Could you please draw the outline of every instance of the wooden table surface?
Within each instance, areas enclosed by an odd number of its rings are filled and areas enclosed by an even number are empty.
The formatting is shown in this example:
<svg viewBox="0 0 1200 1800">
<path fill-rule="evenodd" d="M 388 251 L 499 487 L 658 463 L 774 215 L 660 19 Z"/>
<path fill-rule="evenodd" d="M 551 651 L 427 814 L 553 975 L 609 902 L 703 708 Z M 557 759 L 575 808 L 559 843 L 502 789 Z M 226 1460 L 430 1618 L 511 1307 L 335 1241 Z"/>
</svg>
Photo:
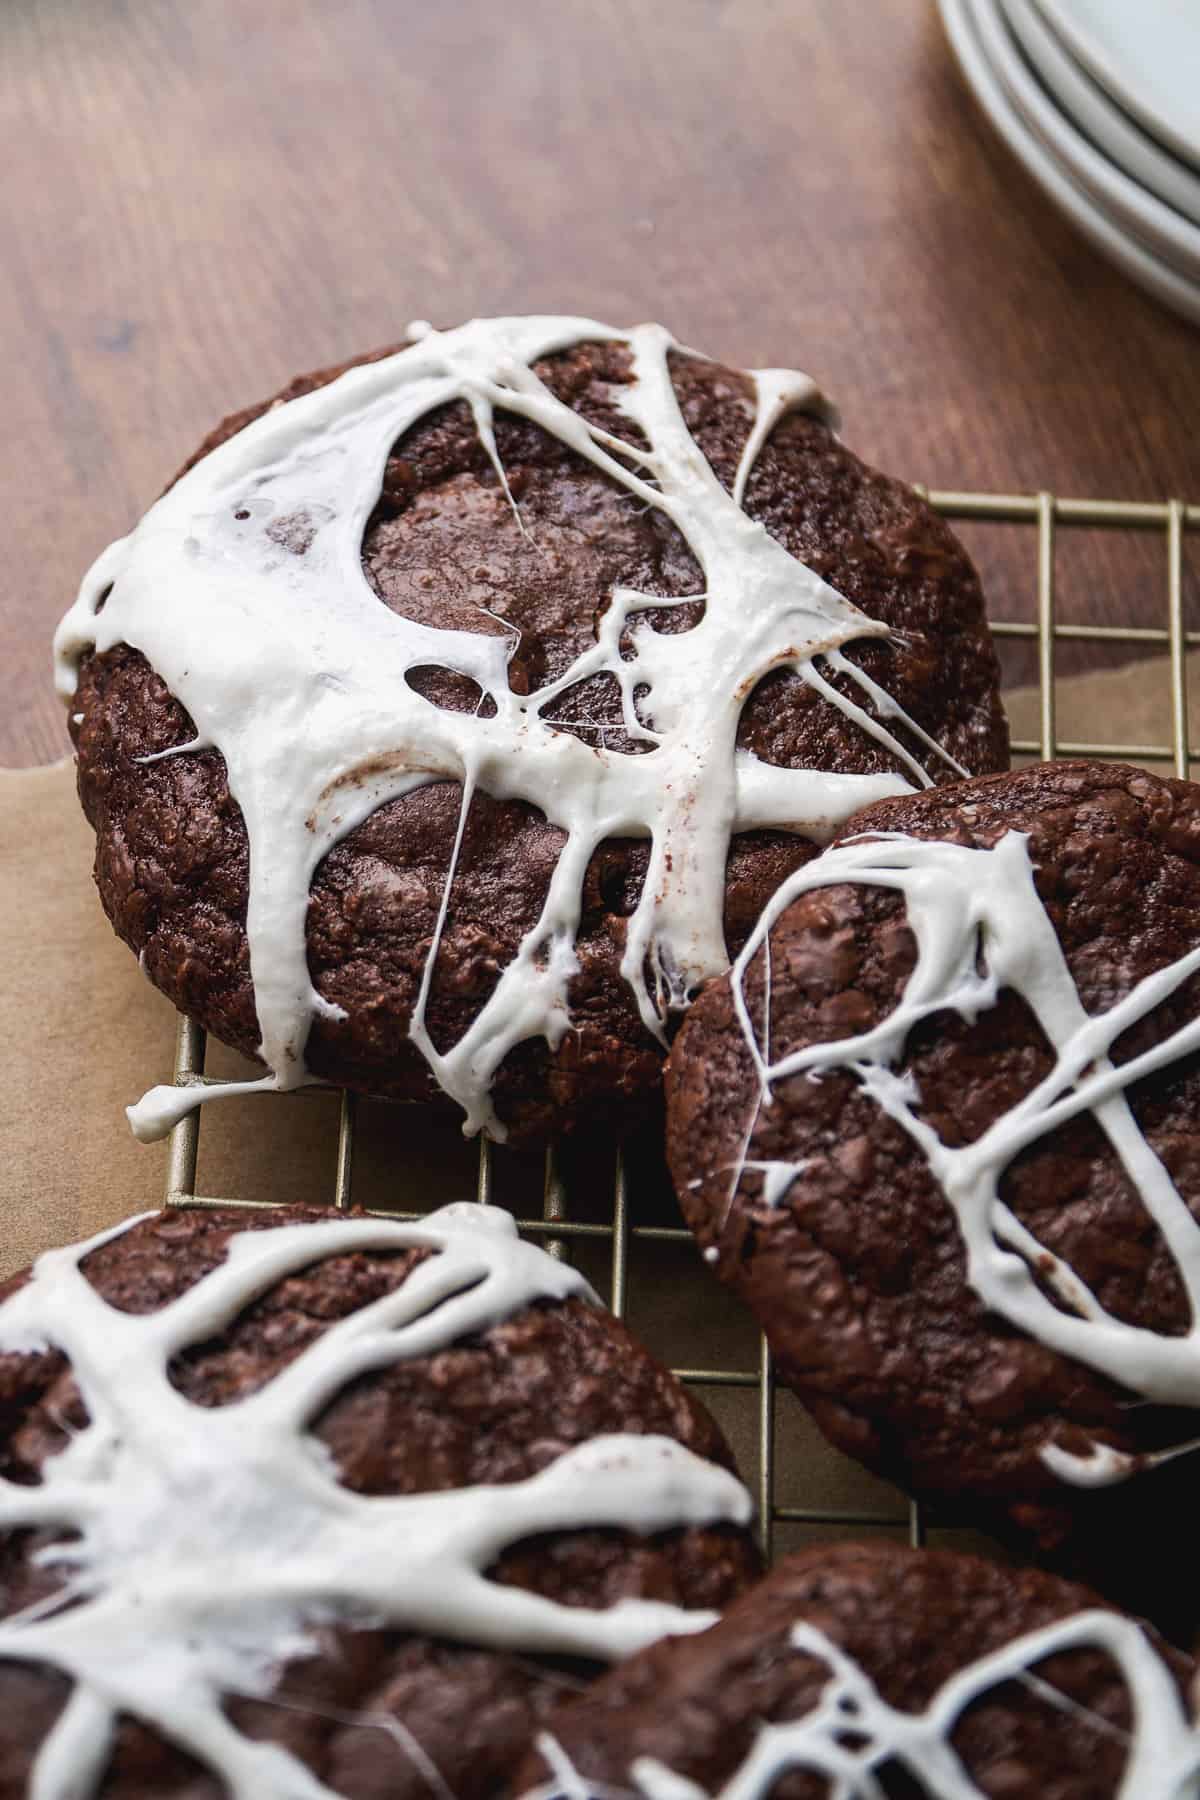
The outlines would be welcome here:
<svg viewBox="0 0 1200 1800">
<path fill-rule="evenodd" d="M 965 96 L 928 0 L 519 0 L 203 0 L 5 0 L 0 12 L 0 332 L 5 364 L 0 496 L 6 543 L 5 637 L 0 665 L 0 764 L 31 764 L 63 753 L 66 732 L 48 681 L 49 634 L 92 555 L 129 526 L 211 422 L 299 371 L 393 338 L 413 315 L 448 322 L 486 311 L 573 311 L 621 322 L 660 316 L 689 342 L 731 361 L 806 366 L 840 403 L 847 440 L 887 468 L 937 486 L 1200 500 L 1200 337 L 1113 272 L 1042 200 Z M 1157 545 L 1076 544 L 1063 603 L 1078 618 L 1160 617 Z M 1028 606 L 1028 545 L 982 546 L 998 609 Z"/>
</svg>

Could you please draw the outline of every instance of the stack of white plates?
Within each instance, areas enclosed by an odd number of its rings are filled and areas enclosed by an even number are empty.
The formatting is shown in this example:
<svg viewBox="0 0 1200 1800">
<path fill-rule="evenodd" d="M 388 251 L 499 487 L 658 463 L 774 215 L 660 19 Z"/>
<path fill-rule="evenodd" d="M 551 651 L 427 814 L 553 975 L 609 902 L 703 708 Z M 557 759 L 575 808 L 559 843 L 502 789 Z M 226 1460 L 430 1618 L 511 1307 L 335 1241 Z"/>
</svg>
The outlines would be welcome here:
<svg viewBox="0 0 1200 1800">
<path fill-rule="evenodd" d="M 961 70 L 993 124 L 1036 181 L 1088 237 L 1126 273 L 1178 312 L 1200 323 L 1200 0 L 938 0 L 943 20 Z"/>
</svg>

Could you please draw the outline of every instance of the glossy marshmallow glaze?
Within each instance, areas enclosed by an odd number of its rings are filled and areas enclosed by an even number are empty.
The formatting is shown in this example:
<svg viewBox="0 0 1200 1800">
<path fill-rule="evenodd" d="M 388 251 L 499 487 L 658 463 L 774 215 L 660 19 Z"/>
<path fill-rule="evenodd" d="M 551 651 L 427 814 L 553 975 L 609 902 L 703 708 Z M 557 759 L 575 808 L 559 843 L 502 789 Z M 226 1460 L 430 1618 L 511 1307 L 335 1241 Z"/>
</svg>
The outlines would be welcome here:
<svg viewBox="0 0 1200 1800">
<path fill-rule="evenodd" d="M 435 780 L 461 782 L 463 819 L 475 790 L 531 803 L 567 835 L 540 916 L 468 1031 L 442 1052 L 425 1031 L 425 1005 L 444 921 L 445 899 L 409 1031 L 439 1083 L 463 1107 L 466 1129 L 504 1136 L 488 1097 L 494 1071 L 514 1044 L 539 1036 L 556 1048 L 569 1024 L 568 1000 L 585 869 L 598 844 L 614 835 L 650 838 L 649 866 L 621 966 L 647 1028 L 661 1037 L 667 1013 L 728 964 L 722 929 L 725 859 L 733 832 L 778 827 L 824 842 L 863 804 L 929 782 L 927 772 L 881 721 L 899 718 L 931 753 L 957 766 L 840 649 L 850 640 L 890 635 L 783 548 L 741 508 L 747 477 L 771 429 L 788 410 L 822 408 L 808 377 L 774 369 L 752 375 L 759 407 L 732 494 L 724 489 L 686 428 L 669 376 L 673 339 L 656 324 L 623 333 L 582 318 L 482 319 L 443 334 L 420 326 L 410 347 L 268 412 L 194 466 L 92 569 L 56 637 L 57 683 L 69 701 L 81 655 L 126 642 L 143 653 L 196 723 L 196 740 L 166 755 L 212 746 L 221 751 L 249 839 L 248 947 L 266 1079 L 214 1089 L 153 1089 L 129 1114 L 138 1137 L 159 1137 L 203 1098 L 305 1081 L 304 1048 L 314 1014 L 342 1015 L 313 989 L 306 960 L 305 925 L 310 879 L 327 851 L 382 803 Z M 503 484 L 491 421 L 496 407 L 532 420 L 678 528 L 704 573 L 703 595 L 673 599 L 616 589 L 591 646 L 559 678 L 529 695 L 514 694 L 507 679 L 514 638 L 433 628 L 393 614 L 368 586 L 360 549 L 393 443 L 429 411 L 465 400 Z M 735 747 L 739 713 L 754 685 L 774 668 L 787 667 L 889 750 L 911 778 L 774 767 Z M 626 342 L 635 378 L 614 397 L 651 448 L 642 451 L 590 425 L 546 390 L 531 368 L 538 359 L 585 342 Z M 548 722 L 556 699 L 575 683 L 605 671 L 621 686 L 625 731 L 651 749 L 638 755 L 589 744 Z M 440 709 L 406 684 L 408 671 L 431 663 L 468 676 L 496 708 L 492 718 Z M 705 600 L 702 621 L 680 635 L 639 627 L 638 613 Z M 855 683 L 874 713 L 834 689 L 818 660 Z M 298 555 L 278 540 L 306 543 Z"/>
<path fill-rule="evenodd" d="M 100 1789 L 120 1714 L 138 1717 L 220 1776 L 236 1800 L 331 1800 L 331 1791 L 283 1748 L 245 1738 L 221 1710 L 224 1695 L 271 1695 L 280 1662 L 313 1653 L 315 1625 L 386 1626 L 503 1650 L 617 1660 L 665 1634 L 704 1629 L 714 1615 L 636 1599 L 600 1611 L 568 1606 L 489 1580 L 484 1572 L 511 1543 L 540 1533 L 610 1525 L 645 1535 L 686 1525 L 749 1521 L 750 1499 L 736 1478 L 664 1436 L 608 1435 L 582 1444 L 523 1482 L 394 1497 L 357 1495 L 341 1485 L 329 1453 L 308 1425 L 356 1377 L 438 1351 L 513 1315 L 533 1301 L 592 1295 L 581 1275 L 518 1238 L 509 1214 L 464 1203 L 444 1208 L 419 1224 L 341 1219 L 241 1233 L 230 1239 L 226 1260 L 171 1304 L 141 1315 L 108 1306 L 80 1270 L 87 1253 L 129 1227 L 41 1256 L 28 1282 L 0 1306 L 0 1353 L 54 1349 L 67 1355 L 90 1420 L 44 1468 L 40 1486 L 0 1482 L 0 1529 L 62 1529 L 63 1535 L 37 1554 L 65 1583 L 48 1601 L 0 1622 L 0 1657 L 45 1664 L 72 1678 L 72 1695 L 36 1758 L 29 1800 L 86 1800 Z M 170 1384 L 171 1358 L 219 1334 L 254 1300 L 290 1274 L 350 1250 L 394 1252 L 417 1246 L 434 1251 L 397 1290 L 339 1320 L 256 1393 L 218 1408 L 195 1406 Z M 361 1720 L 387 1729 L 439 1796 L 449 1792 L 400 1721 Z"/>
</svg>

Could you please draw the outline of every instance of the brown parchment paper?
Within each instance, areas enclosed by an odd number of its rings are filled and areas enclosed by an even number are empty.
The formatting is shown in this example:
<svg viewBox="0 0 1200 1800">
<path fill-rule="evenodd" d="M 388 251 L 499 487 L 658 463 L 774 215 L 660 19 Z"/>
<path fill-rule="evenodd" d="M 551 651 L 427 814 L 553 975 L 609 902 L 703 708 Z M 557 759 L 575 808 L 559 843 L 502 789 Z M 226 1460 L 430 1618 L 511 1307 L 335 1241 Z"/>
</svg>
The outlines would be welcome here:
<svg viewBox="0 0 1200 1800">
<path fill-rule="evenodd" d="M 0 1277 L 19 1268 L 46 1247 L 77 1239 L 162 1202 L 166 1146 L 140 1146 L 132 1137 L 122 1110 L 149 1086 L 172 1075 L 176 1015 L 109 928 L 91 878 L 93 839 L 76 799 L 73 762 L 0 774 Z M 329 1090 L 292 1098 L 225 1102 L 205 1108 L 197 1186 L 203 1194 L 328 1204 L 332 1194 L 338 1096 Z M 630 1255 L 628 1322 L 662 1360 L 674 1366 L 758 1369 L 758 1335 L 748 1316 L 712 1279 L 690 1246 L 640 1243 Z M 415 1208 L 473 1196 L 474 1155 L 452 1124 L 432 1124 L 409 1109 L 367 1105 L 359 1109 L 354 1194 L 362 1204 Z M 779 1407 L 776 1497 L 786 1504 L 859 1515 L 845 1530 L 862 1535 L 864 1515 L 904 1525 L 905 1505 L 897 1492 L 830 1451 L 790 1398 Z M 1161 743 L 1167 738 L 1166 664 L 1161 660 L 1058 684 L 1058 731 L 1063 739 Z M 727 1430 L 747 1481 L 755 1482 L 758 1463 L 757 1392 L 752 1389 L 706 1388 L 702 1396 Z M 541 1163 L 504 1154 L 496 1157 L 497 1198 L 523 1211 L 541 1212 Z M 601 1240 L 575 1240 L 568 1249 L 603 1293 L 608 1291 L 608 1246 Z M 1006 697 L 1016 738 L 1037 737 L 1037 694 L 1019 689 Z M 663 1197 L 631 1181 L 630 1206 L 635 1221 L 671 1222 Z M 213 1045 L 208 1070 L 221 1076 L 247 1072 L 239 1059 Z M 801 1523 L 779 1527 L 779 1549 L 795 1548 L 815 1533 Z M 934 1535 L 962 1546 L 971 1534 L 948 1530 Z"/>
<path fill-rule="evenodd" d="M 0 773 L 0 1274 L 10 1273 L 43 1248 L 90 1234 L 128 1214 L 157 1204 L 163 1185 L 164 1149 L 139 1147 L 126 1126 L 122 1108 L 151 1081 L 170 1079 L 174 1009 L 143 979 L 129 950 L 117 940 L 104 916 L 91 877 L 93 837 L 76 800 L 73 760 L 40 769 Z"/>
</svg>

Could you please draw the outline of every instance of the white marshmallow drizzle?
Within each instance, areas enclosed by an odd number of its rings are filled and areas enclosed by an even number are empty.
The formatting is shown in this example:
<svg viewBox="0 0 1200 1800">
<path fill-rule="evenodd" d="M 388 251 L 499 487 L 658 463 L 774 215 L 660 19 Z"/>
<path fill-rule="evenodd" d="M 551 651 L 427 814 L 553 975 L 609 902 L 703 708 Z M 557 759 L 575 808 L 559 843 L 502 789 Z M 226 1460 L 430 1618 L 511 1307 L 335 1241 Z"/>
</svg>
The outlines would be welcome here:
<svg viewBox="0 0 1200 1800">
<path fill-rule="evenodd" d="M 759 1114 L 780 1081 L 845 1069 L 919 1147 L 955 1215 L 965 1250 L 967 1279 L 985 1306 L 1049 1348 L 1079 1361 L 1152 1404 L 1200 1408 L 1200 1227 L 1137 1123 L 1124 1092 L 1131 1084 L 1200 1048 L 1200 1017 L 1116 1068 L 1108 1057 L 1113 1043 L 1200 968 L 1200 946 L 1140 981 L 1125 998 L 1099 1016 L 1085 1012 L 1050 918 L 1038 898 L 1026 835 L 1010 830 L 990 850 L 887 833 L 859 837 L 827 851 L 784 883 L 767 906 L 733 968 L 731 992 L 761 1084 L 743 1146 L 749 1146 Z M 903 896 L 918 956 L 898 1005 L 875 1029 L 835 1042 L 811 1045 L 770 1059 L 755 1036 L 742 983 L 780 914 L 802 894 L 846 882 L 891 889 Z M 1001 1175 L 1017 1153 L 1085 1110 L 1093 1114 L 1174 1260 L 1190 1311 L 1187 1332 L 1170 1336 L 1124 1322 L 1108 1312 L 1070 1266 L 1046 1250 L 999 1196 Z M 1024 998 L 1056 1054 L 1051 1072 L 972 1143 L 949 1148 L 919 1114 L 920 1096 L 914 1076 L 893 1072 L 911 1030 L 931 1014 L 951 1010 L 970 1023 L 1005 988 Z M 1097 1443 L 1085 1457 L 1049 1444 L 1042 1457 L 1059 1478 L 1081 1486 L 1101 1486 L 1197 1446 L 1190 1442 L 1150 1457 L 1132 1458 Z M 734 1188 L 744 1168 L 766 1169 L 764 1203 L 779 1206 L 807 1165 L 742 1162 L 733 1169 Z M 1034 1268 L 1062 1306 L 1040 1290 Z"/>
<path fill-rule="evenodd" d="M 28 1283 L 0 1307 L 0 1352 L 58 1349 L 68 1357 L 90 1420 L 43 1469 L 40 1486 L 0 1482 L 0 1528 L 75 1532 L 37 1555 L 63 1574 L 66 1585 L 47 1602 L 0 1623 L 0 1657 L 48 1664 L 74 1679 L 73 1695 L 38 1754 L 29 1800 L 84 1800 L 100 1786 L 120 1714 L 137 1716 L 220 1776 L 236 1800 L 331 1800 L 331 1791 L 285 1750 L 245 1738 L 221 1711 L 225 1694 L 270 1695 L 282 1661 L 314 1653 L 314 1626 L 391 1627 L 502 1650 L 617 1660 L 665 1634 L 707 1628 L 715 1615 L 632 1599 L 602 1611 L 567 1606 L 488 1580 L 483 1572 L 511 1543 L 540 1532 L 611 1526 L 647 1534 L 686 1525 L 749 1521 L 751 1501 L 737 1479 L 664 1436 L 606 1435 L 569 1451 L 533 1478 L 510 1484 L 398 1497 L 359 1496 L 341 1485 L 328 1452 L 306 1427 L 356 1377 L 434 1352 L 509 1317 L 536 1299 L 595 1298 L 580 1274 L 519 1239 L 509 1214 L 464 1203 L 443 1208 L 419 1224 L 341 1219 L 235 1234 L 224 1262 L 175 1301 L 149 1314 L 121 1313 L 102 1300 L 79 1267 L 89 1252 L 129 1227 L 41 1256 Z M 273 1285 L 325 1258 L 360 1250 L 395 1251 L 416 1246 L 435 1251 L 396 1291 L 338 1321 L 256 1394 L 216 1409 L 193 1405 L 167 1379 L 171 1358 L 220 1332 Z"/>
<path fill-rule="evenodd" d="M 931 1800 L 987 1800 L 952 1746 L 952 1736 L 968 1706 L 1004 1682 L 1026 1683 L 1039 1698 L 1092 1722 L 1106 1736 L 1116 1729 L 1108 1719 L 1091 1714 L 1033 1672 L 1045 1658 L 1075 1650 L 1100 1650 L 1119 1667 L 1130 1697 L 1133 1723 L 1116 1800 L 1194 1800 L 1200 1793 L 1200 1742 L 1171 1674 L 1141 1627 L 1121 1615 L 1097 1609 L 1083 1612 L 1029 1633 L 964 1667 L 941 1686 L 923 1713 L 903 1713 L 884 1700 L 862 1668 L 824 1633 L 806 1622 L 792 1628 L 792 1646 L 828 1664 L 831 1676 L 812 1712 L 794 1722 L 762 1725 L 742 1765 L 721 1787 L 714 1800 L 766 1800 L 784 1774 L 802 1770 L 827 1778 L 830 1800 L 885 1800 L 879 1776 L 885 1767 L 904 1769 Z M 710 1800 L 706 1790 L 647 1756 L 633 1759 L 628 1773 L 632 1786 L 616 1789 L 587 1781 L 551 1734 L 542 1733 L 537 1744 L 554 1778 L 525 1795 L 523 1800 Z"/>
<path fill-rule="evenodd" d="M 893 754 L 918 785 L 930 777 L 882 721 L 836 690 L 816 667 L 820 658 L 858 686 L 882 718 L 900 719 L 923 745 L 959 769 L 839 648 L 854 639 L 891 635 L 785 550 L 740 504 L 756 455 L 785 412 L 823 407 L 808 377 L 771 369 L 755 375 L 759 413 L 729 495 L 688 432 L 669 377 L 670 335 L 654 324 L 623 333 L 582 318 L 479 320 L 443 334 L 422 325 L 412 346 L 267 413 L 198 463 L 91 570 L 55 638 L 58 687 L 70 699 L 81 655 L 127 642 L 145 655 L 195 721 L 196 739 L 168 755 L 213 746 L 221 751 L 249 839 L 248 945 L 266 1079 L 219 1089 L 153 1089 L 129 1115 L 138 1137 L 156 1138 L 205 1097 L 304 1082 L 304 1047 L 314 1015 L 342 1016 L 314 990 L 306 962 L 305 921 L 310 879 L 328 850 L 381 804 L 434 780 L 462 783 L 464 816 L 474 790 L 530 802 L 567 835 L 541 914 L 470 1029 L 446 1052 L 433 1046 L 424 1013 L 445 915 L 444 902 L 410 1031 L 438 1081 L 464 1108 L 466 1130 L 504 1135 L 488 1101 L 493 1072 L 515 1043 L 539 1035 L 555 1048 L 570 1025 L 567 1000 L 587 862 L 605 837 L 649 837 L 650 863 L 621 964 L 647 1027 L 661 1037 L 665 1013 L 728 964 L 722 928 L 725 861 L 731 833 L 773 826 L 824 842 L 863 804 L 910 787 L 902 777 L 777 768 L 735 748 L 743 701 L 770 669 L 787 667 Z M 704 572 L 703 593 L 680 600 L 616 589 L 591 647 L 561 676 L 530 695 L 514 694 L 507 679 L 515 638 L 432 628 L 394 614 L 369 588 L 360 549 L 392 444 L 426 413 L 465 400 L 507 495 L 492 426 L 495 408 L 532 420 L 678 528 Z M 590 425 L 550 393 L 531 369 L 538 358 L 595 340 L 628 343 L 635 377 L 613 397 L 651 447 L 643 451 Z M 576 683 L 602 673 L 620 683 L 625 731 L 650 749 L 637 755 L 588 744 L 549 722 L 555 700 Z M 492 718 L 440 709 L 406 685 L 407 672 L 426 664 L 467 675 L 496 708 Z M 655 633 L 637 615 L 703 599 L 702 621 L 683 634 Z"/>
</svg>

